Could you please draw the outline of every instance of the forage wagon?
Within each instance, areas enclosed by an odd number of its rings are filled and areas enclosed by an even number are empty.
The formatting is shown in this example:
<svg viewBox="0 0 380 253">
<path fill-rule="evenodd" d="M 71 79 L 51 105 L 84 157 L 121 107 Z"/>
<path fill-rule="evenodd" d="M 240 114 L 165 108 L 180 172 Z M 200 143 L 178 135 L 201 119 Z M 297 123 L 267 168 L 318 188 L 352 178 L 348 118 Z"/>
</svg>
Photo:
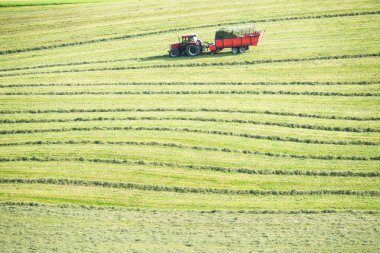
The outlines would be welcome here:
<svg viewBox="0 0 380 253">
<path fill-rule="evenodd" d="M 264 31 L 238 30 L 234 30 L 223 28 L 216 31 L 215 36 L 215 42 L 212 43 L 204 42 L 200 39 L 196 33 L 186 34 L 181 36 L 181 40 L 176 43 L 170 44 L 169 57 L 177 57 L 181 55 L 197 56 L 206 51 L 208 51 L 212 54 L 218 53 L 226 48 L 231 48 L 234 54 L 246 52 L 250 46 L 257 46 L 262 39 L 264 35 Z"/>
</svg>

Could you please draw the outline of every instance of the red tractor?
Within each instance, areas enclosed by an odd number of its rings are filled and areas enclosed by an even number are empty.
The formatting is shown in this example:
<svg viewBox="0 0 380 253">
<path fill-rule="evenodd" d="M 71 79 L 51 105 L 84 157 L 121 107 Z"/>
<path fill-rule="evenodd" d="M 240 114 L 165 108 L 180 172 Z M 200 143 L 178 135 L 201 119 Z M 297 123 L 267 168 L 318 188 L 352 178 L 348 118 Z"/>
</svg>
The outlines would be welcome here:
<svg viewBox="0 0 380 253">
<path fill-rule="evenodd" d="M 257 46 L 262 39 L 265 31 L 239 31 L 239 32 L 220 29 L 216 32 L 215 37 L 215 43 L 209 43 L 201 41 L 196 34 L 188 34 L 182 35 L 182 41 L 170 45 L 169 56 L 172 57 L 177 57 L 181 55 L 185 54 L 189 56 L 196 56 L 200 54 L 204 51 L 210 51 L 211 54 L 218 53 L 225 48 L 231 48 L 233 54 L 239 53 L 243 53 L 250 48 L 248 46 Z"/>
<path fill-rule="evenodd" d="M 182 39 L 180 42 L 176 43 L 170 45 L 169 56 L 172 57 L 177 57 L 181 55 L 185 54 L 189 56 L 196 56 L 202 53 L 203 52 L 203 48 L 202 41 L 198 38 L 197 34 L 184 34 L 186 35 L 182 35 Z"/>
</svg>

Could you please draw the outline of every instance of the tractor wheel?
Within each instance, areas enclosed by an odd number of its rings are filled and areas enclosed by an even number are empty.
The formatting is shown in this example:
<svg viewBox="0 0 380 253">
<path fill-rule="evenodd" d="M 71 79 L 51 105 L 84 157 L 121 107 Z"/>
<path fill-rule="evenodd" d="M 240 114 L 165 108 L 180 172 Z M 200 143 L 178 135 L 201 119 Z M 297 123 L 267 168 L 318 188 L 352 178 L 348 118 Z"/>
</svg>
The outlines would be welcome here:
<svg viewBox="0 0 380 253">
<path fill-rule="evenodd" d="M 200 54 L 200 50 L 201 51 L 199 46 L 192 44 L 190 45 L 188 45 L 186 49 L 186 53 L 187 55 L 192 57 L 194 56 L 198 56 Z"/>
<path fill-rule="evenodd" d="M 240 47 L 239 50 L 240 53 L 245 53 L 246 49 L 245 47 Z"/>
<path fill-rule="evenodd" d="M 176 57 L 178 57 L 180 55 L 180 51 L 176 48 L 171 48 L 169 52 L 169 56 L 173 58 Z"/>
<path fill-rule="evenodd" d="M 232 48 L 232 53 L 235 54 L 237 54 L 239 51 L 239 49 L 235 47 Z"/>
</svg>

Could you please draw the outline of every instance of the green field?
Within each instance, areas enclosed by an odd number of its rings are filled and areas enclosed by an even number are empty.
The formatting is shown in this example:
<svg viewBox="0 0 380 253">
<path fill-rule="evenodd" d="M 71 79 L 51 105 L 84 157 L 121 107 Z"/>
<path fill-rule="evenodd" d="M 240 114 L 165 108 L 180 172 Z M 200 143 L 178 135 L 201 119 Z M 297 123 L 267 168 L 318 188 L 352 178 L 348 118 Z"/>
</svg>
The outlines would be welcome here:
<svg viewBox="0 0 380 253">
<path fill-rule="evenodd" d="M 379 252 L 380 176 L 380 2 L 373 0 L 353 0 L 313 1 L 298 0 L 218 1 L 155 1 L 48 0 L 18 1 L 0 1 L 0 252 L 78 252 Z M 266 32 L 262 43 L 243 54 L 233 55 L 228 48 L 216 55 L 204 54 L 198 57 L 168 58 L 168 44 L 176 42 L 178 35 L 195 32 L 205 41 L 212 42 L 215 30 L 222 26 L 246 26 L 251 24 Z"/>
<path fill-rule="evenodd" d="M 335 251 L 338 247 L 341 251 L 351 251 L 370 252 L 377 247 L 377 240 L 379 221 L 379 214 L 369 213 L 324 213 L 318 212 L 310 213 L 302 212 L 298 213 L 280 212 L 271 213 L 259 212 L 242 212 L 238 213 L 222 211 L 201 212 L 193 211 L 107 208 L 100 208 L 92 206 L 83 208 L 77 207 L 43 205 L 33 206 L 15 206 L 8 203 L 0 206 L 0 217 L 6 224 L 0 228 L 0 242 L 8 244 L 18 244 L 20 251 L 67 251 L 67 245 L 60 239 L 64 237 L 73 243 L 72 250 L 77 251 L 107 251 L 118 252 L 133 248 L 135 252 L 165 252 L 169 250 L 176 252 L 268 252 L 280 250 L 290 252 L 299 252 L 306 247 L 308 251 L 325 252 Z M 13 235 L 7 238 L 4 234 Z M 35 237 L 39 238 L 36 244 Z M 174 231 L 170 228 L 176 227 Z"/>
</svg>

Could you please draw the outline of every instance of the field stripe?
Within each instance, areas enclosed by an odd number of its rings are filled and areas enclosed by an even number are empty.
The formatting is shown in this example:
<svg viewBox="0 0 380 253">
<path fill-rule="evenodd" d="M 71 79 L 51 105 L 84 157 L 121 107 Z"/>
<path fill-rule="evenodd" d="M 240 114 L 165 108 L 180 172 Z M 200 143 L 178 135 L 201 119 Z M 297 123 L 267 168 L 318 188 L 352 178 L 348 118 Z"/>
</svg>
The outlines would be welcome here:
<svg viewBox="0 0 380 253">
<path fill-rule="evenodd" d="M 164 121 L 171 121 L 175 120 L 180 121 L 209 122 L 234 123 L 259 125 L 284 127 L 291 128 L 297 128 L 313 130 L 335 131 L 350 132 L 380 132 L 380 129 L 370 128 L 348 127 L 314 125 L 287 123 L 264 121 L 234 119 L 207 118 L 201 117 L 157 117 L 148 116 L 144 117 L 121 117 L 123 118 L 107 117 L 83 118 L 82 117 L 65 119 L 0 119 L 0 123 L 12 124 L 25 123 L 41 123 L 64 122 L 82 122 L 105 121 L 137 121 L 141 120 Z"/>
<path fill-rule="evenodd" d="M 20 67 L 8 68 L 4 68 L 0 69 L 0 72 L 7 72 L 11 71 L 28 70 L 45 68 L 57 67 L 70 66 L 76 66 L 94 64 L 113 63 L 118 62 L 122 62 L 131 61 L 134 59 L 132 58 L 124 58 L 120 59 L 108 60 L 88 61 L 76 62 L 63 63 L 59 63 L 42 65 L 32 66 Z"/>
<path fill-rule="evenodd" d="M 378 81 L 345 81 L 331 82 L 333 81 L 325 82 L 310 82 L 306 81 L 288 82 L 128 82 L 106 83 L 51 83 L 17 84 L 0 84 L 0 88 L 9 88 L 32 87 L 80 87 L 103 86 L 260 86 L 264 85 L 279 86 L 330 86 L 338 85 L 340 86 L 353 85 L 359 85 L 363 86 L 368 85 L 380 84 L 380 80 Z"/>
<path fill-rule="evenodd" d="M 53 74 L 70 73 L 106 71 L 136 70 L 147 69 L 177 68 L 204 67 L 236 66 L 239 65 L 251 65 L 266 64 L 279 63 L 300 62 L 304 62 L 326 60 L 354 59 L 361 58 L 375 57 L 379 57 L 380 53 L 366 53 L 368 54 L 345 55 L 341 55 L 321 56 L 301 58 L 269 59 L 246 61 L 215 62 L 208 63 L 204 62 L 200 62 L 180 64 L 169 64 L 147 65 L 137 66 L 115 67 L 92 68 L 84 69 L 56 70 L 54 71 L 28 72 L 20 73 L 0 74 L 0 77 L 22 76 L 31 75 Z"/>
<path fill-rule="evenodd" d="M 23 134 L 55 132 L 83 131 L 157 131 L 180 132 L 185 132 L 207 134 L 215 135 L 232 136 L 245 138 L 252 139 L 259 139 L 275 141 L 291 142 L 311 144 L 352 145 L 380 146 L 380 142 L 364 141 L 357 140 L 355 141 L 343 141 L 308 139 L 304 139 L 292 137 L 269 136 L 267 135 L 256 135 L 245 133 L 240 133 L 223 131 L 211 130 L 206 130 L 186 128 L 179 128 L 157 127 L 133 127 L 129 126 L 127 127 L 84 127 L 62 128 L 40 129 L 24 129 L 4 130 L 0 131 L 0 135 Z"/>
<path fill-rule="evenodd" d="M 235 210 L 214 209 L 212 210 L 195 210 L 186 210 L 185 212 L 197 213 L 202 214 L 206 213 L 211 214 L 215 213 L 242 214 L 253 214 L 251 215 L 260 214 L 331 214 L 342 213 L 357 214 L 376 215 L 380 214 L 380 211 L 374 210 L 351 210 L 329 209 L 315 210 L 317 209 L 291 210 Z M 140 208 L 117 206 L 102 206 L 86 204 L 51 204 L 39 202 L 25 201 L 0 201 L 0 206 L 18 206 L 35 207 L 52 208 L 75 209 L 98 210 L 114 210 L 131 211 L 135 211 L 144 210 L 145 213 L 151 213 L 156 214 L 157 210 L 161 212 L 166 211 L 162 209 L 144 208 L 145 209 Z"/>
<path fill-rule="evenodd" d="M 249 110 L 218 109 L 212 108 L 98 108 L 96 109 L 58 109 L 36 110 L 0 110 L 0 114 L 35 114 L 58 113 L 87 113 L 110 112 L 209 112 L 232 113 L 255 114 L 275 115 L 280 116 L 303 117 L 307 118 L 330 119 L 342 120 L 365 121 L 379 121 L 380 117 L 360 117 L 348 116 L 326 115 L 310 114 L 304 113 L 282 112 L 267 111 Z"/>
<path fill-rule="evenodd" d="M 186 90 L 162 91 L 154 91 L 146 90 L 144 91 L 86 91 L 68 92 L 70 91 L 62 92 L 10 92 L 0 93 L 0 96 L 66 96 L 89 95 L 221 95 L 225 94 L 248 95 L 280 95 L 303 96 L 333 96 L 356 97 L 376 97 L 380 96 L 380 93 L 352 93 L 330 92 L 320 92 L 306 91 L 302 92 L 290 91 L 267 91 L 237 90 L 208 90 L 190 91 Z"/>
<path fill-rule="evenodd" d="M 54 1 L 41 2 L 35 1 L 37 2 L 29 1 L 12 1 L 12 0 L 5 3 L 0 2 L 0 7 L 3 8 L 13 8 L 32 7 L 37 7 L 56 6 L 65 5 L 84 4 L 88 4 L 101 2 L 100 0 L 88 1 L 74 0 L 76 1 L 64 1 L 66 0 L 61 1 L 57 1 L 53 2 Z"/>
<path fill-rule="evenodd" d="M 253 174 L 264 175 L 289 175 L 312 176 L 352 177 L 380 177 L 380 172 L 365 172 L 343 171 L 328 171 L 306 170 L 275 169 L 264 169 L 242 168 L 232 168 L 221 166 L 186 164 L 167 162 L 155 161 L 120 159 L 91 158 L 79 157 L 49 157 L 24 156 L 20 157 L 0 157 L 0 162 L 23 162 L 27 161 L 36 162 L 87 162 L 94 163 L 117 164 L 127 164 L 145 166 L 155 166 L 173 168 L 178 168 L 194 170 L 205 170 L 222 172 L 227 173 Z"/>
<path fill-rule="evenodd" d="M 380 14 L 380 11 L 369 11 L 365 12 L 356 12 L 333 14 L 312 15 L 304 16 L 300 16 L 284 17 L 272 18 L 249 20 L 237 22 L 227 22 L 215 24 L 210 24 L 177 28 L 175 28 L 157 31 L 153 31 L 135 34 L 122 35 L 106 38 L 100 38 L 89 40 L 74 42 L 70 42 L 52 45 L 43 45 L 36 47 L 25 48 L 19 49 L 13 49 L 0 51 L 0 55 L 3 55 L 19 53 L 44 50 L 67 47 L 73 46 L 77 46 L 96 43 L 127 39 L 167 33 L 195 29 L 234 25 L 253 23 L 279 22 L 284 21 L 302 20 L 313 19 L 324 19 L 329 18 L 348 17 L 357 16 L 376 15 Z"/>
<path fill-rule="evenodd" d="M 153 191 L 159 191 L 183 193 L 206 193 L 220 194 L 243 195 L 316 195 L 342 195 L 365 196 L 380 196 L 380 191 L 373 191 L 368 190 L 364 191 L 348 190 L 314 190 L 306 191 L 292 190 L 288 191 L 282 190 L 252 190 L 216 188 L 199 188 L 175 186 L 153 185 L 142 184 L 123 182 L 95 181 L 65 179 L 45 178 L 30 179 L 22 178 L 0 178 L 0 184 L 10 183 L 13 184 L 46 184 L 63 185 L 86 186 L 93 186 L 109 188 L 114 188 L 133 189 Z"/>
<path fill-rule="evenodd" d="M 231 210 L 226 211 L 222 209 L 215 209 L 211 210 L 186 210 L 186 212 L 197 213 L 203 214 L 204 213 L 223 213 L 234 214 L 232 213 L 241 214 L 302 214 L 333 214 L 338 213 L 361 214 L 376 215 L 380 214 L 380 211 L 374 210 L 341 210 L 329 209 L 317 210 L 313 209 L 297 210 L 235 210 L 237 211 Z M 39 202 L 15 201 L 0 201 L 0 206 L 21 206 L 32 207 L 55 208 L 62 208 L 94 210 L 113 210 L 132 211 L 141 210 L 141 208 L 126 207 L 118 206 L 101 206 L 85 204 L 51 204 Z M 155 214 L 158 211 L 165 211 L 162 209 L 145 208 L 143 212 L 150 212 Z"/>
<path fill-rule="evenodd" d="M 22 142 L 4 143 L 0 143 L 0 147 L 3 146 L 18 146 L 41 145 L 83 145 L 87 144 L 98 145 L 123 145 L 146 146 L 151 146 L 166 147 L 182 149 L 199 150 L 220 152 L 227 153 L 238 153 L 248 155 L 261 155 L 271 157 L 283 157 L 288 158 L 307 159 L 330 160 L 363 160 L 367 161 L 372 160 L 380 160 L 380 156 L 374 156 L 370 157 L 366 156 L 344 156 L 322 155 L 302 155 L 283 153 L 265 152 L 254 150 L 244 150 L 236 149 L 225 147 L 221 148 L 205 146 L 191 146 L 174 143 L 150 142 L 124 141 L 112 141 L 90 140 L 74 141 L 76 140 L 70 140 L 68 141 L 36 141 Z"/>
</svg>

